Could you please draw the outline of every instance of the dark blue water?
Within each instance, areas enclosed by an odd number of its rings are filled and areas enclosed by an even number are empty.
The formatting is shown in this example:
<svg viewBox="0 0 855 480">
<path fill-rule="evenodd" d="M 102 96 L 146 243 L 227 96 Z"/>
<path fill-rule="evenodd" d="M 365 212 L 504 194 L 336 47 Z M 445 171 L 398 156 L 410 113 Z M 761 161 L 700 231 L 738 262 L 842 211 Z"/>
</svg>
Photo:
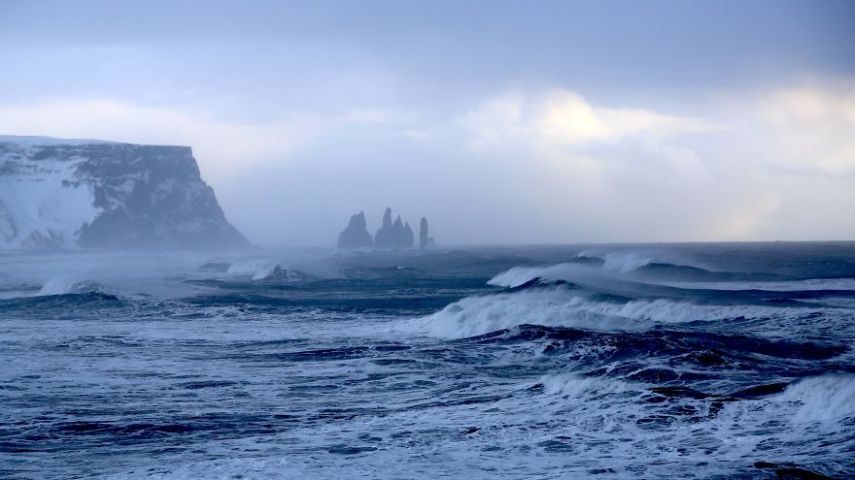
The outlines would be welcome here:
<svg viewBox="0 0 855 480">
<path fill-rule="evenodd" d="M 279 251 L 236 257 L 193 254 L 5 253 L 0 260 L 0 478 L 481 478 L 855 478 L 855 244 L 779 244 L 478 248 L 406 252 Z"/>
</svg>

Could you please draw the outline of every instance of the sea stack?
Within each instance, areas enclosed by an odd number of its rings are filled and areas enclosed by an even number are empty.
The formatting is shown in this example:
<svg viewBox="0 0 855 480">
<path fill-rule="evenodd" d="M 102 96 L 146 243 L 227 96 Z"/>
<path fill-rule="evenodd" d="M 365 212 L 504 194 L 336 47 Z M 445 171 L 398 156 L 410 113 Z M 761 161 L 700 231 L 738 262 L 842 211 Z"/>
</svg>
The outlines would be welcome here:
<svg viewBox="0 0 855 480">
<path fill-rule="evenodd" d="M 373 240 L 366 227 L 366 220 L 364 211 L 360 211 L 360 213 L 352 215 L 346 228 L 339 235 L 337 244 L 338 248 L 361 248 L 373 246 Z"/>
<path fill-rule="evenodd" d="M 415 241 L 415 234 L 409 222 L 404 221 L 399 214 L 394 220 L 391 208 L 386 208 L 383 217 L 382 224 L 373 238 L 368 232 L 366 218 L 363 210 L 352 216 L 346 228 L 339 234 L 337 246 L 343 249 L 353 249 L 369 247 L 374 247 L 382 249 L 404 249 L 413 248 Z M 433 244 L 433 240 L 428 233 L 427 219 L 422 217 L 419 232 L 419 247 L 424 249 L 429 247 Z"/>
<path fill-rule="evenodd" d="M 420 222 L 419 237 L 419 248 L 423 249 L 427 248 L 433 245 L 433 238 L 429 236 L 429 229 L 428 222 L 426 217 L 422 217 Z"/>
<path fill-rule="evenodd" d="M 404 224 L 399 214 L 394 223 L 392 221 L 392 213 L 391 208 L 386 208 L 383 219 L 382 225 L 375 235 L 374 243 L 375 247 L 382 248 L 412 248 L 414 241 L 414 236 L 409 224 Z"/>
<path fill-rule="evenodd" d="M 405 222 L 404 227 L 404 235 L 403 239 L 408 247 L 412 247 L 414 243 L 414 233 L 408 222 Z"/>
</svg>

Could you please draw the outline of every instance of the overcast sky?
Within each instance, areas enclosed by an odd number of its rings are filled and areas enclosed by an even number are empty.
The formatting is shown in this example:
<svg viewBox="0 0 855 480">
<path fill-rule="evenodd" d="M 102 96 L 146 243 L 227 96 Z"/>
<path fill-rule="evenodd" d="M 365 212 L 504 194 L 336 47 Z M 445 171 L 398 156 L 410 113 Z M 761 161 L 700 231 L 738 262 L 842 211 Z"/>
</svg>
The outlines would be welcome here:
<svg viewBox="0 0 855 480">
<path fill-rule="evenodd" d="M 413 223 L 427 215 L 438 242 L 445 244 L 743 240 L 855 239 L 855 1 L 444 1 L 334 2 L 28 1 L 0 0 L 0 134 L 42 135 L 192 146 L 206 180 L 213 186 L 230 220 L 255 242 L 265 245 L 331 245 L 351 214 L 365 209 L 373 233 L 387 205 Z"/>
</svg>

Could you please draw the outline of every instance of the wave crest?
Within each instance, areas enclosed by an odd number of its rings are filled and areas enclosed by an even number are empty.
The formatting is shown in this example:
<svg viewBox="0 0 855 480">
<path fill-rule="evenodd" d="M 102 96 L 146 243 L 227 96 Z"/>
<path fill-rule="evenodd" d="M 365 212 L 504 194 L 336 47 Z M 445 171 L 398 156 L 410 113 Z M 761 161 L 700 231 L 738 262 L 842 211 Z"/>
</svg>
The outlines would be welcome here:
<svg viewBox="0 0 855 480">
<path fill-rule="evenodd" d="M 225 273 L 230 276 L 237 277 L 249 277 L 252 281 L 279 280 L 289 282 L 294 282 L 299 281 L 302 277 L 299 273 L 279 264 L 275 261 L 270 259 L 250 259 L 236 262 L 229 265 Z"/>
<path fill-rule="evenodd" d="M 805 379 L 787 388 L 776 400 L 800 405 L 792 419 L 795 423 L 824 422 L 838 422 L 842 419 L 855 417 L 855 375 L 826 375 Z"/>
<path fill-rule="evenodd" d="M 618 330 L 639 331 L 662 325 L 702 321 L 713 321 L 735 319 L 767 318 L 784 314 L 801 314 L 803 310 L 796 307 L 778 307 L 774 306 L 697 304 L 691 302 L 667 299 L 616 301 L 600 301 L 586 293 L 559 285 L 554 287 L 533 289 L 464 298 L 431 315 L 418 319 L 411 324 L 411 328 L 421 333 L 442 338 L 467 338 L 524 325 L 534 325 L 604 331 Z"/>
<path fill-rule="evenodd" d="M 99 293 L 113 293 L 107 292 L 108 288 L 96 282 L 85 280 L 62 278 L 57 278 L 46 281 L 35 296 L 52 296 L 74 294 Z"/>
</svg>

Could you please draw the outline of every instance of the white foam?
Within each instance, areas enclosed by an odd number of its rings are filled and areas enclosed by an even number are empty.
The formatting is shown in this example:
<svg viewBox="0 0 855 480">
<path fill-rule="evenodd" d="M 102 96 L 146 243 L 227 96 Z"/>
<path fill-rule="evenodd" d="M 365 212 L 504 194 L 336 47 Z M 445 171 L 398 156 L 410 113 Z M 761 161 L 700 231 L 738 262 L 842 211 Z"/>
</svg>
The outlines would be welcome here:
<svg viewBox="0 0 855 480">
<path fill-rule="evenodd" d="M 540 382 L 543 386 L 544 394 L 557 395 L 567 398 L 590 400 L 590 399 L 613 394 L 620 394 L 637 390 L 632 384 L 613 379 L 606 379 L 594 377 L 584 377 L 573 374 L 552 374 L 541 377 Z"/>
<path fill-rule="evenodd" d="M 420 333 L 441 338 L 463 338 L 480 335 L 525 324 L 552 326 L 583 326 L 594 328 L 611 320 L 595 313 L 586 312 L 583 308 L 584 300 L 578 297 L 569 297 L 564 293 L 553 290 L 538 290 L 508 294 L 468 297 L 452 304 L 440 311 L 411 323 L 410 327 Z"/>
<path fill-rule="evenodd" d="M 264 280 L 269 278 L 283 270 L 278 263 L 270 259 L 249 259 L 232 263 L 228 268 L 226 273 L 233 276 L 249 276 L 254 281 Z"/>
<path fill-rule="evenodd" d="M 544 267 L 514 267 L 495 276 L 487 282 L 490 285 L 505 287 L 516 287 L 536 278 L 552 281 L 562 280 L 565 281 L 577 281 L 581 278 L 591 278 L 597 271 L 587 266 L 570 263 L 562 263 Z"/>
<path fill-rule="evenodd" d="M 839 422 L 841 419 L 855 417 L 855 375 L 827 375 L 808 378 L 790 386 L 776 398 L 777 401 L 798 404 L 798 409 L 792 417 L 792 421 L 797 423 L 820 422 Z"/>
<path fill-rule="evenodd" d="M 65 277 L 59 277 L 47 281 L 34 296 L 48 296 L 97 292 L 114 294 L 118 294 L 119 290 L 89 280 Z"/>
<path fill-rule="evenodd" d="M 56 278 L 47 281 L 38 292 L 36 296 L 43 296 L 60 295 L 72 293 L 80 283 L 80 280 L 67 278 Z"/>
<path fill-rule="evenodd" d="M 690 260 L 666 251 L 642 249 L 640 250 L 622 250 L 597 252 L 585 251 L 579 253 L 574 257 L 580 259 L 597 259 L 603 262 L 602 268 L 607 271 L 624 274 L 654 263 L 665 263 L 674 265 L 698 268 L 705 268 Z"/>
<path fill-rule="evenodd" d="M 582 264 L 570 262 L 538 267 L 514 267 L 493 277 L 488 281 L 489 285 L 508 287 L 516 287 L 522 285 L 531 280 L 538 278 L 548 281 L 564 281 L 584 286 L 611 289 L 619 285 L 629 285 L 630 283 L 616 266 L 614 270 L 608 269 L 603 269 Z"/>
<path fill-rule="evenodd" d="M 764 318 L 801 313 L 805 310 L 788 307 L 769 307 L 745 305 L 701 305 L 685 302 L 660 299 L 654 300 L 638 300 L 619 303 L 592 301 L 584 295 L 562 287 L 556 287 L 501 294 L 467 297 L 431 315 L 410 321 L 399 328 L 412 332 L 443 338 L 466 338 L 526 324 L 603 331 L 621 330 L 634 331 L 645 330 L 659 325 L 699 321 L 723 320 L 738 318 Z"/>
</svg>

